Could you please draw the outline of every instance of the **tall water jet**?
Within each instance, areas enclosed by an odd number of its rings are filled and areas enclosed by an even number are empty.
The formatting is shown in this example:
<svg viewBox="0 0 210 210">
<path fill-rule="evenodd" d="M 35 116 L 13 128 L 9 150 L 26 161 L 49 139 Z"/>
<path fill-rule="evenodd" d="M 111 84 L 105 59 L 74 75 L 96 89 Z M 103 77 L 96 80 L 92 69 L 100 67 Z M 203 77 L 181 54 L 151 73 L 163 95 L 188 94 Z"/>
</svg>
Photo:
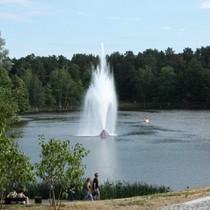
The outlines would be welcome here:
<svg viewBox="0 0 210 210">
<path fill-rule="evenodd" d="M 104 47 L 101 43 L 101 53 L 99 65 L 92 71 L 92 76 L 90 85 L 86 93 L 84 103 L 83 111 L 81 119 L 81 122 L 79 130 L 79 135 L 84 136 L 96 136 L 100 135 L 104 138 L 108 135 L 116 135 L 115 130 L 117 115 L 117 98 L 116 94 L 114 81 L 113 74 L 111 73 L 109 65 L 107 63 L 104 51 Z"/>
</svg>

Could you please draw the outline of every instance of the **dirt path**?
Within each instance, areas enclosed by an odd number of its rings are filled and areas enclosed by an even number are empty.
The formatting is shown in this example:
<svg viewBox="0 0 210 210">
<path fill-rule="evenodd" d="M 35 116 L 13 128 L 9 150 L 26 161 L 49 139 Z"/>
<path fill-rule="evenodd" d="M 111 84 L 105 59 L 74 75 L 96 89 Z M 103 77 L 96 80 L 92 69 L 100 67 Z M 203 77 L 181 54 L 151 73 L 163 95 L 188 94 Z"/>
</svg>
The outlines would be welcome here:
<svg viewBox="0 0 210 210">
<path fill-rule="evenodd" d="M 168 206 L 175 204 L 180 204 L 200 198 L 210 196 L 210 186 L 205 188 L 201 188 L 176 192 L 162 194 L 158 194 L 149 196 L 139 196 L 130 198 L 118 199 L 109 200 L 95 201 L 81 201 L 69 202 L 65 201 L 62 205 L 61 210 L 70 210 L 68 209 L 75 210 L 117 210 L 155 210 Z M 26 209 L 35 210 L 39 209 L 46 210 L 53 209 L 48 205 L 46 199 L 41 206 L 40 204 L 25 206 L 14 206 L 16 207 L 11 206 L 6 209 L 15 209 L 19 210 Z"/>
</svg>

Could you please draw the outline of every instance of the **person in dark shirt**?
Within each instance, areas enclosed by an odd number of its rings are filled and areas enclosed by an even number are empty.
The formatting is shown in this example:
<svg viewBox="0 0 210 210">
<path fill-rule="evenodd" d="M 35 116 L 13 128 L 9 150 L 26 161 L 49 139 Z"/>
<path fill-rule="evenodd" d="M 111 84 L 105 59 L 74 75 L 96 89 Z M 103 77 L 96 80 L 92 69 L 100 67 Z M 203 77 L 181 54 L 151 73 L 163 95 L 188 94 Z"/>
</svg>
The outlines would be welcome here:
<svg viewBox="0 0 210 210">
<path fill-rule="evenodd" d="M 74 201 L 75 187 L 74 183 L 71 182 L 69 185 L 68 190 L 68 195 L 67 200 L 72 201 Z"/>
<path fill-rule="evenodd" d="M 99 184 L 98 175 L 99 177 L 98 173 L 96 173 L 94 174 L 93 185 L 93 190 L 94 200 L 100 200 L 100 195 Z"/>
</svg>

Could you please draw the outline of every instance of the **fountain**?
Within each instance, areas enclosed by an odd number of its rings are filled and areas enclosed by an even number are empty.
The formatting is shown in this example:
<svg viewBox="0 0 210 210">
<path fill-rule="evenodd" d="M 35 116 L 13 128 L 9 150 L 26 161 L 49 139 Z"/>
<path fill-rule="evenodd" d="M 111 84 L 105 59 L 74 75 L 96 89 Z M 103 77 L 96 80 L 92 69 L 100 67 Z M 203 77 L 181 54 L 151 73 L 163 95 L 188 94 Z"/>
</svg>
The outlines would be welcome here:
<svg viewBox="0 0 210 210">
<path fill-rule="evenodd" d="M 96 69 L 93 69 L 91 83 L 87 91 L 85 96 L 83 112 L 81 117 L 81 121 L 79 129 L 79 136 L 100 136 L 105 139 L 108 135 L 116 135 L 115 130 L 116 121 L 117 117 L 117 100 L 115 88 L 113 75 L 110 71 L 109 65 L 107 64 L 105 55 L 104 50 L 103 44 L 101 44 L 101 51 L 100 62 Z"/>
</svg>

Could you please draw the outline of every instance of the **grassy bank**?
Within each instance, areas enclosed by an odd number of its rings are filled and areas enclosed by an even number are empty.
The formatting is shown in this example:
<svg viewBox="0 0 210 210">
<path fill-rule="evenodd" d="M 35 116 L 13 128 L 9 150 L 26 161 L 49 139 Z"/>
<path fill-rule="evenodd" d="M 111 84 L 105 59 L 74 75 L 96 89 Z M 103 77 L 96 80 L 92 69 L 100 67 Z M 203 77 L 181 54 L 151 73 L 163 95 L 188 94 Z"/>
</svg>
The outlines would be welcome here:
<svg viewBox="0 0 210 210">
<path fill-rule="evenodd" d="M 70 209 L 73 210 L 108 210 L 112 209 L 119 210 L 154 210 L 164 206 L 181 203 L 192 200 L 207 196 L 209 196 L 210 192 L 210 187 L 203 188 L 193 189 L 177 192 L 172 192 L 143 196 L 138 196 L 129 198 L 113 199 L 98 201 L 92 201 L 94 202 L 89 201 L 63 202 L 61 209 L 66 210 Z M 51 210 L 50 206 L 45 204 L 40 205 L 14 205 L 4 206 L 3 209 L 12 210 L 16 209 L 19 210 L 24 210 L 28 209 L 33 210 Z"/>
</svg>

